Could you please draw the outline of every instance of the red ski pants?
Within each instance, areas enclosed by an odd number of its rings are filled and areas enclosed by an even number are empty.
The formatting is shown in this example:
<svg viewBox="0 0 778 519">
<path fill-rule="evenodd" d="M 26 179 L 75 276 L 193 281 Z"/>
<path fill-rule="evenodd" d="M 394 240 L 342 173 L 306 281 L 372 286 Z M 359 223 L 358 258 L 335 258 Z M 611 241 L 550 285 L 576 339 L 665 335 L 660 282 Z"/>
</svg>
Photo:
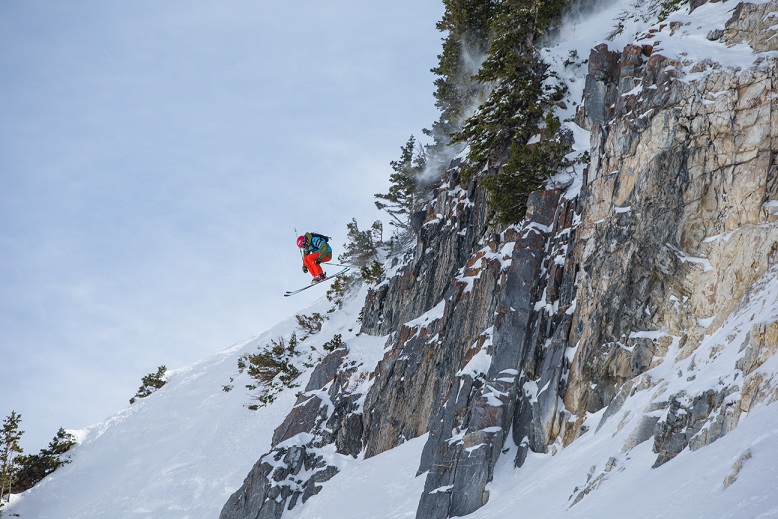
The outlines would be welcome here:
<svg viewBox="0 0 778 519">
<path fill-rule="evenodd" d="M 313 277 L 317 277 L 323 273 L 322 267 L 315 262 L 320 257 L 321 253 L 317 251 L 316 253 L 310 254 L 304 256 L 303 260 L 309 272 Z M 330 260 L 328 259 L 322 259 L 325 262 Z"/>
</svg>

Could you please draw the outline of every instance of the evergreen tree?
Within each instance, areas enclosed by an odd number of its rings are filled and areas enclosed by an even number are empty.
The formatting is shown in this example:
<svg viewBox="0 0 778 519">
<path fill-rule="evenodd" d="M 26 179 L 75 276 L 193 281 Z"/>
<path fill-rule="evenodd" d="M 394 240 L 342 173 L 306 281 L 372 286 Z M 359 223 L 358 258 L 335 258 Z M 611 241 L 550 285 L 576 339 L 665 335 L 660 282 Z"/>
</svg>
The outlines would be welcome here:
<svg viewBox="0 0 778 519">
<path fill-rule="evenodd" d="M 39 454 L 27 455 L 22 455 L 17 458 L 18 469 L 14 479 L 14 489 L 18 492 L 22 492 L 31 488 L 62 465 L 70 463 L 70 459 L 64 459 L 63 455 L 71 449 L 76 443 L 74 435 L 68 433 L 61 427 L 46 449 L 42 449 Z"/>
<path fill-rule="evenodd" d="M 545 78 L 545 67 L 536 56 L 534 45 L 534 0 L 503 0 L 500 4 L 492 25 L 495 35 L 486 59 L 476 77 L 479 82 L 492 87 L 489 97 L 479 108 L 478 112 L 468 119 L 462 131 L 455 136 L 455 140 L 468 142 L 471 146 L 470 157 L 472 165 L 468 173 L 477 174 L 491 158 L 503 159 L 514 141 L 527 142 L 532 135 L 542 111 L 542 83 Z"/>
<path fill-rule="evenodd" d="M 360 267 L 366 264 L 372 260 L 378 259 L 379 255 L 378 248 L 382 245 L 383 225 L 380 221 L 375 221 L 372 225 L 370 229 L 361 231 L 355 218 L 352 218 L 351 223 L 347 224 L 347 242 L 344 248 L 344 252 L 338 256 L 339 261 Z"/>
<path fill-rule="evenodd" d="M 147 397 L 157 390 L 165 385 L 166 383 L 164 376 L 167 370 L 166 366 L 163 365 L 158 368 L 157 372 L 148 374 L 142 378 L 142 384 L 134 397 L 130 399 L 130 404 L 134 404 L 137 398 L 143 398 Z"/>
<path fill-rule="evenodd" d="M 20 431 L 21 415 L 12 410 L 12 414 L 5 418 L 0 434 L 0 502 L 2 502 L 3 497 L 7 495 L 10 501 L 10 493 L 14 490 L 13 484 L 17 469 L 16 457 L 24 451 L 18 443 L 25 431 Z"/>
<path fill-rule="evenodd" d="M 360 267 L 360 275 L 363 280 L 368 283 L 377 283 L 384 274 L 385 272 L 382 263 L 374 261 L 369 264 L 366 264 Z"/>
<path fill-rule="evenodd" d="M 412 134 L 408 141 L 401 149 L 401 156 L 399 160 L 389 162 L 394 172 L 390 176 L 391 185 L 387 194 L 377 194 L 375 204 L 378 209 L 386 211 L 392 219 L 390 223 L 402 231 L 410 229 L 409 217 L 414 205 L 417 192 L 418 177 L 426 165 L 426 154 L 422 148 L 417 147 L 415 138 Z"/>
<path fill-rule="evenodd" d="M 305 340 L 308 336 L 316 334 L 320 332 L 325 318 L 320 313 L 316 312 L 310 315 L 300 314 L 294 315 L 299 325 L 307 335 L 306 335 L 299 340 Z"/>
<path fill-rule="evenodd" d="M 344 346 L 345 343 L 342 340 L 341 334 L 335 334 L 331 340 L 324 343 L 322 346 L 323 349 L 328 352 L 331 352 Z"/>
<path fill-rule="evenodd" d="M 459 132 L 469 109 L 480 102 L 479 97 L 483 91 L 483 86 L 473 80 L 485 53 L 489 46 L 490 34 L 490 23 L 496 1 L 492 0 L 444 0 L 445 11 L 443 16 L 437 25 L 438 30 L 448 33 L 443 42 L 442 51 L 438 58 L 438 66 L 431 71 L 438 76 L 435 82 L 435 90 L 436 105 L 441 114 L 439 120 L 433 124 L 431 130 L 425 130 L 425 134 L 432 136 L 435 142 L 430 148 L 433 156 L 450 144 L 451 136 Z"/>
<path fill-rule="evenodd" d="M 495 166 L 482 180 L 490 195 L 500 223 L 514 223 L 523 219 L 529 194 L 540 187 L 545 179 L 563 165 L 565 140 L 561 134 L 559 121 L 552 113 L 553 104 L 562 99 L 564 88 L 547 85 L 548 67 L 539 57 L 535 48 L 536 41 L 552 26 L 561 14 L 565 0 L 500 0 L 491 26 L 494 36 L 486 58 L 476 78 L 480 82 L 491 87 L 489 96 L 453 139 L 470 144 L 469 164 L 464 172 L 466 178 L 481 174 L 490 165 Z"/>
<path fill-rule="evenodd" d="M 338 276 L 327 290 L 326 297 L 328 301 L 334 304 L 332 308 L 328 310 L 328 313 L 332 313 L 342 308 L 344 303 L 345 298 L 351 291 L 355 287 L 359 276 L 346 274 L 347 275 Z"/>
<path fill-rule="evenodd" d="M 564 156 L 569 148 L 566 132 L 560 130 L 558 119 L 549 112 L 547 118 L 547 126 L 543 129 L 540 141 L 531 145 L 525 145 L 515 142 L 510 146 L 508 162 L 495 173 L 484 178 L 483 182 L 491 197 L 491 202 L 496 214 L 496 218 L 499 223 L 507 225 L 515 223 L 522 219 L 526 212 L 529 194 L 541 188 L 545 180 L 557 171 L 558 167 L 567 165 Z"/>
<path fill-rule="evenodd" d="M 238 358 L 238 369 L 240 373 L 246 372 L 258 384 L 252 384 L 245 386 L 251 391 L 262 388 L 260 394 L 255 397 L 259 404 L 248 405 L 250 410 L 255 410 L 274 401 L 277 394 L 284 388 L 296 387 L 295 380 L 301 373 L 294 363 L 299 354 L 297 347 L 299 343 L 296 333 L 292 333 L 288 342 L 282 337 L 277 340 L 271 340 L 271 344 L 267 345 L 256 353 L 247 353 Z"/>
</svg>

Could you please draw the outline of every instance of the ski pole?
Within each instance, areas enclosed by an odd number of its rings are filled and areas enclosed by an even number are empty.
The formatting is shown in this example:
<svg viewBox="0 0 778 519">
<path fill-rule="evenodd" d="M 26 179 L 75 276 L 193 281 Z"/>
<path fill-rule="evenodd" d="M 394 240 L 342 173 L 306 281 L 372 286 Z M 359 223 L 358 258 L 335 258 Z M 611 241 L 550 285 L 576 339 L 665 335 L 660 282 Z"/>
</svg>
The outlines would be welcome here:
<svg viewBox="0 0 778 519">
<path fill-rule="evenodd" d="M 304 264 L 304 253 L 302 248 L 299 248 L 300 254 L 301 254 L 301 258 L 303 261 Z M 294 228 L 294 232 L 296 237 L 300 236 L 296 228 Z"/>
</svg>

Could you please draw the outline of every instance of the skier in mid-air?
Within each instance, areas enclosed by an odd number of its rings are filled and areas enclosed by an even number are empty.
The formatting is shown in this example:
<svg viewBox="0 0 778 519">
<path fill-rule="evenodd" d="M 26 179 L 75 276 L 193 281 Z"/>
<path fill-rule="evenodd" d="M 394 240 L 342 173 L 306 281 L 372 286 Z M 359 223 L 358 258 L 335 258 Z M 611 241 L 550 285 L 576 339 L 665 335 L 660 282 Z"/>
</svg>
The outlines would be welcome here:
<svg viewBox="0 0 778 519">
<path fill-rule="evenodd" d="M 308 232 L 297 238 L 297 246 L 301 249 L 303 257 L 303 272 L 310 273 L 313 277 L 312 284 L 324 281 L 327 277 L 320 264 L 332 260 L 332 250 L 328 243 L 329 237 L 320 234 Z"/>
</svg>

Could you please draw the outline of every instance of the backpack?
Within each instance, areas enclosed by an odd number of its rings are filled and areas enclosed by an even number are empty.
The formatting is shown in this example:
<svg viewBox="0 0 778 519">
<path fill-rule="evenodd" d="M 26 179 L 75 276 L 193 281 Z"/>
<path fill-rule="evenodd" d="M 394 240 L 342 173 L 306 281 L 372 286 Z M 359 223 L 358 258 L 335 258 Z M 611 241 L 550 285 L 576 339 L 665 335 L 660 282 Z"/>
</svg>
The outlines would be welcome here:
<svg viewBox="0 0 778 519">
<path fill-rule="evenodd" d="M 317 237 L 324 240 L 326 242 L 328 242 L 332 238 L 328 236 L 313 232 L 308 233 L 310 234 L 312 238 L 316 238 Z"/>
</svg>

